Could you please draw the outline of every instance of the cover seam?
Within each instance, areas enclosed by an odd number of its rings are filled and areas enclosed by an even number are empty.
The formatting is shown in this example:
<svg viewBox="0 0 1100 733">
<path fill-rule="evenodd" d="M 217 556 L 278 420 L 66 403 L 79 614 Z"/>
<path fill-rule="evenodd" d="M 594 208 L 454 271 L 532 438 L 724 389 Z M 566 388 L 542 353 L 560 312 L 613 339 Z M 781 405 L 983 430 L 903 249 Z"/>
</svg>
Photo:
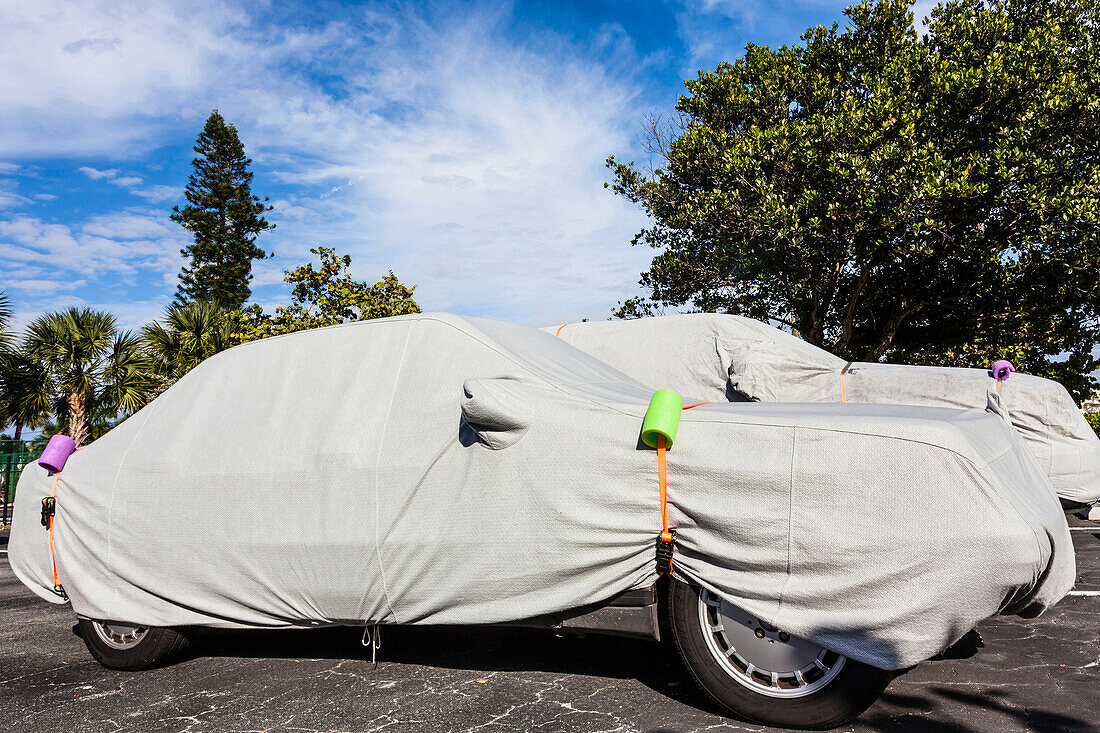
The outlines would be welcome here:
<svg viewBox="0 0 1100 733">
<path fill-rule="evenodd" d="M 384 421 L 376 450 L 374 466 L 375 542 L 375 554 L 379 569 L 384 598 L 395 623 L 400 623 L 400 619 L 394 607 L 388 589 L 382 556 L 380 536 L 380 527 L 379 474 L 379 464 L 385 438 L 389 425 L 397 390 L 404 368 L 409 342 L 415 328 L 410 328 L 406 333 L 405 340 L 393 383 Z"/>
</svg>

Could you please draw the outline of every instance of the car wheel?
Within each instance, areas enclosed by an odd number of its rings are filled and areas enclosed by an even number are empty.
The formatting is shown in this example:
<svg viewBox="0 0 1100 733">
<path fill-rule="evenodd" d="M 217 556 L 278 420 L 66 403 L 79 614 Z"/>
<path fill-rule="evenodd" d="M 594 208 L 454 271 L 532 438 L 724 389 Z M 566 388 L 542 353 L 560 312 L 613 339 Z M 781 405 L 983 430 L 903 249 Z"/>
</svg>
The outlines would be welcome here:
<svg viewBox="0 0 1100 733">
<path fill-rule="evenodd" d="M 166 628 L 150 627 L 107 621 L 79 618 L 79 629 L 89 651 L 98 662 L 107 668 L 121 670 L 141 670 L 161 661 L 166 660 L 182 651 L 187 646 L 187 638 L 177 630 Z"/>
<path fill-rule="evenodd" d="M 703 690 L 731 714 L 756 724 L 805 729 L 823 729 L 839 726 L 863 712 L 881 693 L 894 675 L 848 658 L 770 626 L 706 590 L 677 581 L 670 583 L 668 609 L 673 638 L 685 665 Z"/>
</svg>

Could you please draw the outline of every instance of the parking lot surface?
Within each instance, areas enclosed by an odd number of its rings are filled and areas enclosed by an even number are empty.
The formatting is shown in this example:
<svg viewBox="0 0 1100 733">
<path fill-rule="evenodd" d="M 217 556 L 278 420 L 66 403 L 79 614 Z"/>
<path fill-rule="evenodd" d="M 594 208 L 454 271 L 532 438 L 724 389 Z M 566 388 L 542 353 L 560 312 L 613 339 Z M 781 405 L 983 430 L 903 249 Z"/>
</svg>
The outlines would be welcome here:
<svg viewBox="0 0 1100 733">
<path fill-rule="evenodd" d="M 482 628 L 384 628 L 376 666 L 360 643 L 360 630 L 345 628 L 305 631 L 205 632 L 183 660 L 166 667 L 135 673 L 109 671 L 93 661 L 76 632 L 72 610 L 37 599 L 14 577 L 6 561 L 6 536 L 0 536 L 0 731 L 398 731 L 676 731 L 769 730 L 724 718 L 658 644 L 609 637 L 557 638 L 546 632 Z M 1100 524 L 1071 519 L 1078 563 L 1078 584 L 1073 594 L 1039 619 L 997 618 L 988 620 L 942 658 L 927 662 L 896 679 L 877 703 L 845 731 L 1100 731 Z"/>
</svg>

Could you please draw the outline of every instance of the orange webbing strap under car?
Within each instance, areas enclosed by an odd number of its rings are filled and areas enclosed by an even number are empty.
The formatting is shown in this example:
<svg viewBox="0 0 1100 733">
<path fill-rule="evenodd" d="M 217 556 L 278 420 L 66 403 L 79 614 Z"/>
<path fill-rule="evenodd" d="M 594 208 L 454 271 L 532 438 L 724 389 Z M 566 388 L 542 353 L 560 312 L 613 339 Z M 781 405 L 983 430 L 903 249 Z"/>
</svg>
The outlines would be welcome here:
<svg viewBox="0 0 1100 733">
<path fill-rule="evenodd" d="M 673 569 L 673 556 L 675 533 L 669 529 L 667 506 L 667 454 L 666 439 L 664 435 L 658 435 L 656 439 L 657 443 L 656 449 L 658 461 L 658 472 L 660 505 L 662 529 L 656 543 L 657 570 L 658 574 L 671 576 Z M 711 404 L 710 402 L 702 402 L 682 407 L 683 412 L 702 405 Z"/>
<path fill-rule="evenodd" d="M 56 496 L 57 486 L 61 475 L 59 471 L 55 475 L 52 485 L 51 496 L 42 500 L 42 522 L 48 531 L 48 540 L 53 578 L 54 592 L 64 598 L 67 597 L 59 579 L 54 550 L 54 526 L 56 507 Z"/>
<path fill-rule="evenodd" d="M 850 361 L 843 367 L 840 376 L 841 398 L 842 403 L 847 403 L 846 375 L 854 362 Z"/>
</svg>

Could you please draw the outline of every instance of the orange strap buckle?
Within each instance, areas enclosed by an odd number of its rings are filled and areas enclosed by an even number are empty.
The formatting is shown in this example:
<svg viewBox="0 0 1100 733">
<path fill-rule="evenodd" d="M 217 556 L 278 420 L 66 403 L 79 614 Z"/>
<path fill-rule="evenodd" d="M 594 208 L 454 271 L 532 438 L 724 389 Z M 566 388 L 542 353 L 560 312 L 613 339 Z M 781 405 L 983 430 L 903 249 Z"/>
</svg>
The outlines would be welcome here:
<svg viewBox="0 0 1100 733">
<path fill-rule="evenodd" d="M 53 591 L 63 598 L 68 598 L 59 579 L 54 550 L 54 527 L 56 508 L 56 494 L 60 473 L 57 473 L 54 479 L 50 497 L 42 499 L 42 524 L 47 528 L 49 536 L 49 547 L 54 586 Z"/>
<path fill-rule="evenodd" d="M 659 490 L 662 530 L 656 541 L 656 570 L 659 575 L 670 577 L 674 569 L 673 557 L 674 551 L 675 532 L 669 529 L 667 506 L 667 454 L 666 439 L 662 434 L 657 436 L 657 447 Z M 713 403 L 707 402 L 701 402 L 682 407 L 684 411 L 700 406 Z"/>
</svg>

